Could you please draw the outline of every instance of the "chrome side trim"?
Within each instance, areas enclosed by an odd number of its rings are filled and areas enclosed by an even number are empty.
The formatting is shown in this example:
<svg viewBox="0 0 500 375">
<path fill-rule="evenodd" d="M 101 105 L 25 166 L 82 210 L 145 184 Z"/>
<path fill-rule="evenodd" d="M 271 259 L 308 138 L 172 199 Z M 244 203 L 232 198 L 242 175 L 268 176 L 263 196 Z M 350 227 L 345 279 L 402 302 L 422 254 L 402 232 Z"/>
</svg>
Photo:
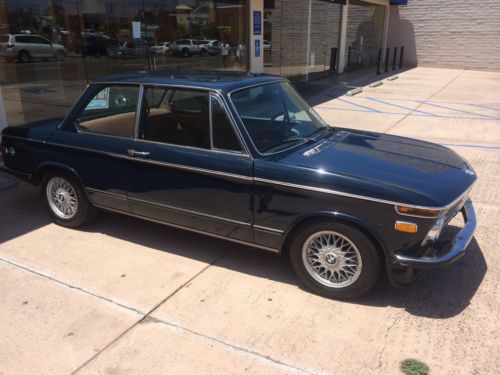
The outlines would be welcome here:
<svg viewBox="0 0 500 375">
<path fill-rule="evenodd" d="M 92 149 L 49 142 L 45 142 L 48 145 L 59 147 L 68 148 L 88 152 L 92 152 L 116 158 L 124 159 L 136 162 L 152 164 L 167 167 L 183 170 L 191 171 L 209 175 L 213 175 L 226 177 L 236 179 L 247 181 L 251 181 L 254 179 L 252 177 L 234 174 L 212 170 L 201 168 L 192 167 L 184 165 L 165 162 L 161 162 L 152 160 L 137 158 L 130 157 L 124 154 L 118 154 Z M 209 149 L 205 151 L 211 152 Z"/>
<path fill-rule="evenodd" d="M 98 150 L 92 149 L 76 146 L 68 145 L 57 143 L 49 142 L 45 142 L 46 145 L 65 148 L 73 149 L 81 151 L 89 152 L 93 152 L 99 154 L 117 158 L 125 159 L 129 159 L 130 158 L 126 155 L 119 154 Z"/>
<path fill-rule="evenodd" d="M 198 147 L 188 146 L 169 143 L 155 141 L 138 138 L 134 141 L 138 142 L 154 144 L 162 145 L 162 146 L 174 148 L 185 149 L 200 151 L 204 152 L 221 153 L 228 154 L 236 156 L 240 156 L 248 158 L 250 158 L 250 155 L 245 153 L 237 152 L 233 152 L 225 150 L 215 149 L 206 149 Z"/>
<path fill-rule="evenodd" d="M 268 184 L 275 185 L 283 186 L 305 190 L 314 191 L 322 193 L 343 196 L 356 199 L 360 199 L 374 202 L 378 203 L 394 205 L 399 205 L 422 209 L 440 209 L 444 210 L 450 207 L 460 199 L 464 195 L 462 194 L 455 200 L 449 204 L 441 207 L 423 206 L 414 205 L 392 201 L 364 196 L 343 192 L 324 188 L 307 186 L 272 180 L 264 179 L 256 177 L 254 181 Z M 467 189 L 467 191 L 471 189 L 475 182 Z"/>
<path fill-rule="evenodd" d="M 281 252 L 279 249 L 272 248 L 244 241 L 218 235 L 186 227 L 158 220 L 135 214 L 114 209 L 111 209 L 105 206 L 95 205 L 97 207 L 110 211 L 118 213 L 149 221 L 169 226 L 176 228 L 185 230 L 200 234 L 205 235 L 216 238 L 226 240 L 240 244 L 261 249 L 272 252 L 278 254 Z"/>
<path fill-rule="evenodd" d="M 136 105 L 136 110 L 134 128 L 134 139 L 138 139 L 139 134 L 140 120 L 142 108 L 144 94 L 145 88 L 144 90 L 144 85 L 141 84 L 139 89 L 139 93 L 138 98 Z"/>
<path fill-rule="evenodd" d="M 281 230 L 267 227 L 255 225 L 253 227 L 254 229 L 259 231 L 272 233 L 274 234 L 278 234 L 280 235 L 284 233 L 284 232 L 285 231 Z"/>
<path fill-rule="evenodd" d="M 168 205 L 132 197 L 128 197 L 129 200 L 132 201 L 158 207 L 180 212 L 208 218 L 216 220 L 230 223 L 242 226 L 250 227 L 252 223 L 243 222 L 236 220 L 226 218 L 197 211 L 190 210 Z"/>
<path fill-rule="evenodd" d="M 114 193 L 93 188 L 87 188 L 86 189 L 88 192 L 97 193 L 108 195 L 123 199 L 128 199 L 128 200 L 149 205 L 163 208 L 184 213 L 195 215 L 229 223 L 236 224 L 242 226 L 250 227 L 251 223 L 244 222 L 232 219 L 230 219 L 197 211 L 185 209 L 178 207 L 164 204 L 147 200 L 132 197 L 128 197 L 123 194 Z"/>
<path fill-rule="evenodd" d="M 252 177 L 234 174 L 212 170 L 194 167 L 190 167 L 185 165 L 176 164 L 165 162 L 161 162 L 152 160 L 135 158 L 128 158 L 132 161 L 149 164 L 173 168 L 183 170 L 191 171 L 209 175 L 220 176 L 247 181 L 252 181 L 253 179 Z"/>
<path fill-rule="evenodd" d="M 10 135 L 8 134 L 0 134 L 1 136 L 6 138 L 17 139 L 17 140 L 33 142 L 40 143 L 47 143 L 43 140 L 40 140 L 29 138 L 22 137 Z"/>
<path fill-rule="evenodd" d="M 125 194 L 121 194 L 105 191 L 93 188 L 86 187 L 86 189 L 88 192 L 101 194 L 108 195 L 118 198 L 127 200 L 127 196 Z"/>
</svg>

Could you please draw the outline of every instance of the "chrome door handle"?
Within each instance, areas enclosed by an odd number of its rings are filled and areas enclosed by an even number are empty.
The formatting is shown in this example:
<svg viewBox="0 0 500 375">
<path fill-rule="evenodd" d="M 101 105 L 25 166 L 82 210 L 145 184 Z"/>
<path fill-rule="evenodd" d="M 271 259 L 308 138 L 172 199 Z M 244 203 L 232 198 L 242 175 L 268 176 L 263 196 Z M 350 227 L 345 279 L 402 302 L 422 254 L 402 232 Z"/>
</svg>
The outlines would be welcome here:
<svg viewBox="0 0 500 375">
<path fill-rule="evenodd" d="M 149 152 L 137 151 L 132 149 L 128 149 L 127 152 L 128 155 L 132 157 L 147 158 L 150 154 Z"/>
</svg>

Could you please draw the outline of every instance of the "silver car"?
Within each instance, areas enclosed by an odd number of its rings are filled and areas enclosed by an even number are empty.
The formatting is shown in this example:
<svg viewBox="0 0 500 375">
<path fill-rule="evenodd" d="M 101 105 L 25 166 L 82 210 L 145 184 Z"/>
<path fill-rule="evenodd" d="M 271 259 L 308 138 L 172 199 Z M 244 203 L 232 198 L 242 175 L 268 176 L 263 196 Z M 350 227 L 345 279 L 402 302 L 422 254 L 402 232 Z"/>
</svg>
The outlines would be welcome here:
<svg viewBox="0 0 500 375">
<path fill-rule="evenodd" d="M 29 61 L 32 59 L 39 59 L 54 58 L 61 61 L 66 58 L 67 52 L 64 46 L 60 44 L 54 43 L 43 37 L 37 35 L 21 34 L 8 34 L 0 36 L 0 56 L 3 56 L 6 61 L 12 61 L 17 60 L 24 63 Z"/>
</svg>

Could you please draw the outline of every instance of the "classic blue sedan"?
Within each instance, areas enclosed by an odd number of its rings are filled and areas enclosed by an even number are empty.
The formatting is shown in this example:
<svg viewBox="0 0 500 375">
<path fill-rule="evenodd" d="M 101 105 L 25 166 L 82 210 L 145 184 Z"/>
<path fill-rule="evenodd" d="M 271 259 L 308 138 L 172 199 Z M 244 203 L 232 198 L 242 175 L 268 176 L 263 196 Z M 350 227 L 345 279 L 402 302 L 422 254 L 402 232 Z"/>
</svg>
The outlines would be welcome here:
<svg viewBox="0 0 500 375">
<path fill-rule="evenodd" d="M 463 255 L 474 233 L 476 222 L 469 194 L 476 177 L 470 165 L 450 149 L 434 144 L 396 136 L 331 127 L 301 98 L 286 79 L 276 76 L 207 72 L 143 72 L 104 78 L 89 85 L 66 118 L 7 128 L 3 131 L 1 147 L 5 170 L 41 188 L 49 212 L 57 224 L 75 228 L 94 218 L 100 208 L 288 255 L 300 281 L 315 293 L 334 298 L 355 298 L 370 290 L 384 270 L 394 285 L 410 283 L 425 269 L 450 265 Z M 463 226 L 453 238 L 443 239 L 442 231 L 459 212 L 464 216 Z"/>
</svg>

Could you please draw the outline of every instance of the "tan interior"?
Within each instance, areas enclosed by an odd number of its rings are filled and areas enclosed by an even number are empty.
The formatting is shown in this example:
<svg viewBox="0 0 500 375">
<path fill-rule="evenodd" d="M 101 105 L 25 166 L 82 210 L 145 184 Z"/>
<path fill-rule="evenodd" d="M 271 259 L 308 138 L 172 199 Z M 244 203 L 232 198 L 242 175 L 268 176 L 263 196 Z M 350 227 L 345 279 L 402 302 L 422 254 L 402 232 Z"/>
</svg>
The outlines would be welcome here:
<svg viewBox="0 0 500 375">
<path fill-rule="evenodd" d="M 80 125 L 87 130 L 95 132 L 116 135 L 126 137 L 134 137 L 135 119 L 135 112 L 127 112 L 90 120 L 81 122 Z"/>
</svg>

